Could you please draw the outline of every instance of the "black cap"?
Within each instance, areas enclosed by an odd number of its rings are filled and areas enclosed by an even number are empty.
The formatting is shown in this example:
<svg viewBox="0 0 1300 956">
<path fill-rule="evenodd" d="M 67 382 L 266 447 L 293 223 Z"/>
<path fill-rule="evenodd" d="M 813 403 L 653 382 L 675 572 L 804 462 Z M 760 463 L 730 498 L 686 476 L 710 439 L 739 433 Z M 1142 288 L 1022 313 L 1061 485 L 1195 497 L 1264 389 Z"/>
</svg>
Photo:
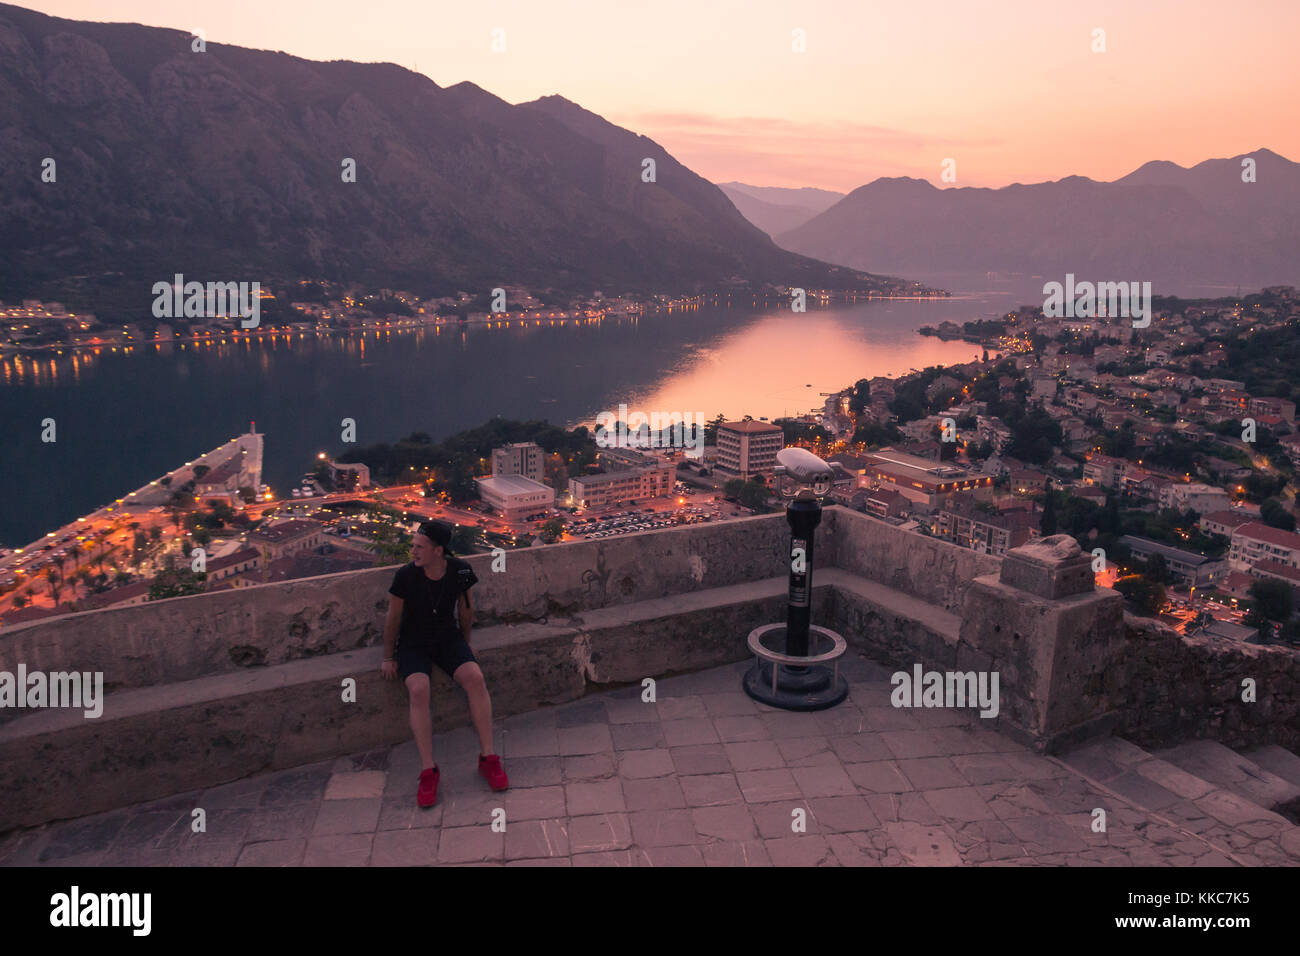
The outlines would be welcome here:
<svg viewBox="0 0 1300 956">
<path fill-rule="evenodd" d="M 432 520 L 422 523 L 417 532 L 426 536 L 435 544 L 442 547 L 445 555 L 450 555 L 450 544 L 452 536 L 452 529 L 446 523 Z"/>
</svg>

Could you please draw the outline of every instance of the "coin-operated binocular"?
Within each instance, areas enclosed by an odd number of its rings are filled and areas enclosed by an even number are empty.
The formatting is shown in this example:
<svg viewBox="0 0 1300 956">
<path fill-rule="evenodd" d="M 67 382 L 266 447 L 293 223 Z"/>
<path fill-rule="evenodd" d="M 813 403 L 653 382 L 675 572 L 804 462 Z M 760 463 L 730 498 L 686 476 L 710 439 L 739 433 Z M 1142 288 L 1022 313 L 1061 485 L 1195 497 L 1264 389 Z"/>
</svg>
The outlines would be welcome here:
<svg viewBox="0 0 1300 956">
<path fill-rule="evenodd" d="M 786 623 L 766 625 L 755 629 L 749 636 L 749 647 L 757 659 L 744 678 L 744 689 L 753 698 L 776 707 L 793 710 L 821 710 L 835 705 L 847 697 L 847 683 L 838 674 L 838 660 L 848 646 L 838 633 L 811 624 L 812 577 L 815 529 L 821 521 L 822 501 L 831 490 L 835 473 L 827 463 L 804 449 L 791 447 L 778 451 L 775 475 L 780 494 L 788 501 L 786 513 L 791 530 L 789 592 Z"/>
<path fill-rule="evenodd" d="M 802 448 L 790 447 L 778 451 L 775 472 L 780 493 L 784 498 L 809 497 L 819 500 L 825 498 L 831 490 L 834 472 L 826 462 Z"/>
</svg>

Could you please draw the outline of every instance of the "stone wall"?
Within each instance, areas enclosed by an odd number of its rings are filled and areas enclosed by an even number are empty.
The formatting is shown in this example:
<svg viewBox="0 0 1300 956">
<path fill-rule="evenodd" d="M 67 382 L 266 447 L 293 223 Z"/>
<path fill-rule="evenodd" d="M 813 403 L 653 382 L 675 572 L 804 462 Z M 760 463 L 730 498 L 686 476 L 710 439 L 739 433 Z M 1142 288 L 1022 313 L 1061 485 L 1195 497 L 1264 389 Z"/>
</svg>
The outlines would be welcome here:
<svg viewBox="0 0 1300 956">
<path fill-rule="evenodd" d="M 918 535 L 843 507 L 827 508 L 818 539 L 818 555 L 825 555 L 822 561 L 904 593 L 920 598 L 951 614 L 961 614 L 967 588 L 976 577 L 998 573 L 1001 558 L 977 553 L 942 540 Z M 829 542 L 822 535 L 824 529 L 829 531 Z"/>
<path fill-rule="evenodd" d="M 1300 751 L 1300 651 L 1280 646 L 1254 645 L 1216 636 L 1185 637 L 1157 621 L 1125 616 L 1126 646 L 1118 668 L 1122 678 L 1113 682 L 1113 706 L 1123 714 L 1117 733 L 1146 748 L 1171 746 L 1191 739 L 1211 738 L 1235 750 L 1275 744 L 1293 752 Z M 1243 679 L 1255 680 L 1255 703 L 1243 702 Z"/>
<path fill-rule="evenodd" d="M 150 686 L 348 651 L 380 643 L 395 566 L 222 591 L 39 621 L 0 631 L 0 671 L 14 672 L 20 660 L 31 670 L 103 672 L 106 692 Z M 784 515 L 771 515 L 716 524 L 507 552 L 505 572 L 493 573 L 489 554 L 467 558 L 481 581 L 474 591 L 476 628 L 527 622 L 566 621 L 583 612 L 770 578 L 785 573 L 789 537 Z M 0 724 L 13 714 L 0 709 Z"/>
<path fill-rule="evenodd" d="M 392 567 L 265 585 L 46 620 L 0 632 L 0 670 L 103 671 L 108 695 L 103 718 L 89 721 L 70 711 L 0 709 L 0 760 L 10 786 L 0 806 L 0 829 L 104 809 L 408 738 L 402 689 L 377 674 Z M 1296 652 L 1207 638 L 1185 639 L 1167 629 L 1123 619 L 1120 595 L 1093 586 L 1089 558 L 1065 535 L 1033 542 L 998 560 L 834 506 L 823 513 L 814 560 L 813 622 L 838 630 L 855 649 L 900 668 L 999 672 L 1000 715 L 988 725 L 1043 749 L 1058 749 L 1111 728 L 1149 745 L 1208 735 L 1234 746 L 1276 742 L 1297 750 L 1300 673 Z M 474 642 L 501 716 L 580 697 L 590 690 L 742 660 L 751 628 L 784 619 L 789 533 L 783 513 L 729 522 L 509 552 L 504 573 L 493 573 L 488 554 L 469 558 L 478 575 Z M 458 690 L 438 673 L 434 725 L 443 730 L 469 720 Z M 1258 703 L 1239 704 L 1241 677 L 1257 680 Z M 342 704 L 340 680 L 356 679 L 357 703 Z"/>
</svg>

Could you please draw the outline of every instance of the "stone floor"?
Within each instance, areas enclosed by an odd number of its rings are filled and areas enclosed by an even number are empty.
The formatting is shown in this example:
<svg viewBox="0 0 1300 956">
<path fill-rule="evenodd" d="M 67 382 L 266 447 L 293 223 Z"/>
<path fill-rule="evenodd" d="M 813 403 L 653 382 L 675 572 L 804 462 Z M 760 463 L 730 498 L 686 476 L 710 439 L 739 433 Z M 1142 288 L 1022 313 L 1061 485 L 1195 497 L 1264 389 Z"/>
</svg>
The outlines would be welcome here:
<svg viewBox="0 0 1300 956">
<path fill-rule="evenodd" d="M 746 663 L 658 681 L 656 703 L 643 703 L 637 686 L 501 720 L 495 744 L 511 780 L 511 790 L 494 794 L 476 773 L 477 742 L 468 727 L 439 735 L 434 745 L 442 773 L 437 807 L 420 811 L 414 801 L 420 762 L 413 743 L 261 776 L 104 814 L 11 833 L 0 839 L 0 865 L 215 865 L 219 866 L 594 865 L 647 866 L 710 865 L 1234 865 L 1220 848 L 1172 819 L 1137 808 L 1056 759 L 1038 755 L 983 726 L 973 711 L 891 708 L 888 672 L 858 657 L 843 664 L 852 684 L 847 702 L 821 713 L 791 713 L 756 704 L 739 687 Z M 1093 808 L 1106 809 L 1107 832 L 1092 832 Z M 206 813 L 206 833 L 190 829 L 195 807 Z M 504 832 L 492 824 L 504 812 Z"/>
</svg>

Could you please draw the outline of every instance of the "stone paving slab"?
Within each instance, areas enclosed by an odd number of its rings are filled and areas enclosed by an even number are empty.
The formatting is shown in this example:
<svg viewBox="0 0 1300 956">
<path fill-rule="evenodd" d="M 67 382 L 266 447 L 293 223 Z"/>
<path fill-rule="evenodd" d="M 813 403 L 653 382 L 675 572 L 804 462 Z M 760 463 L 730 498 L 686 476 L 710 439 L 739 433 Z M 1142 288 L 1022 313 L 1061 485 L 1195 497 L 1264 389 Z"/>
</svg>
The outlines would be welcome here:
<svg viewBox="0 0 1300 956">
<path fill-rule="evenodd" d="M 437 736 L 434 752 L 442 771 L 438 805 L 424 810 L 414 804 L 420 761 L 413 742 L 260 776 L 103 814 L 0 836 L 0 865 L 414 866 L 429 865 L 621 866 L 1294 865 L 1300 862 L 1300 828 L 1236 795 L 1171 766 L 1122 741 L 1088 746 L 1060 760 L 1037 754 L 987 728 L 971 710 L 907 710 L 890 707 L 889 670 L 851 654 L 843 664 L 851 695 L 838 709 L 814 713 L 784 712 L 753 701 L 740 688 L 748 662 L 660 680 L 651 703 L 633 686 L 501 720 L 495 736 L 512 789 L 494 794 L 475 771 L 476 739 L 468 727 Z M 1104 832 L 1092 828 L 1098 807 L 1108 814 Z M 205 828 L 195 828 L 196 809 L 204 810 Z"/>
</svg>

